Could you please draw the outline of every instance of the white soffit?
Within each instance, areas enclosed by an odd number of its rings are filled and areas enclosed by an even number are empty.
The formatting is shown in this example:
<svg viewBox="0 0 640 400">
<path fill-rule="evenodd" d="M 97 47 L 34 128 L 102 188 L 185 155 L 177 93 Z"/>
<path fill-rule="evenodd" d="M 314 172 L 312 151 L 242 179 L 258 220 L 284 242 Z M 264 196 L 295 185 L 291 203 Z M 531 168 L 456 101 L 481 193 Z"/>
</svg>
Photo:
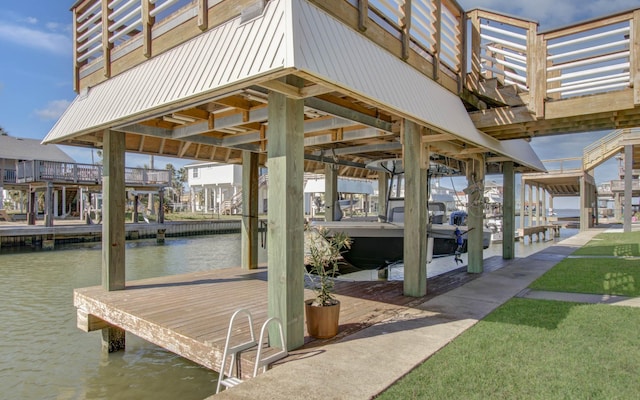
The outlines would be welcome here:
<svg viewBox="0 0 640 400">
<path fill-rule="evenodd" d="M 43 142 L 57 142 L 100 129 L 108 128 L 143 117 L 150 116 L 174 104 L 199 98 L 206 94 L 244 80 L 284 68 L 292 59 L 287 52 L 292 46 L 287 44 L 290 15 L 286 1 L 269 1 L 262 16 L 242 24 L 240 17 L 233 19 L 104 82 L 78 95 L 46 137 Z"/>
<path fill-rule="evenodd" d="M 404 62 L 315 6 L 304 0 L 289 0 L 292 1 L 294 54 L 296 68 L 352 92 L 373 100 L 389 108 L 423 123 L 452 134 L 466 141 L 512 159 L 518 163 L 534 169 L 544 171 L 544 166 L 525 140 L 515 140 L 506 145 L 476 129 L 459 97 L 451 93 Z"/>
</svg>

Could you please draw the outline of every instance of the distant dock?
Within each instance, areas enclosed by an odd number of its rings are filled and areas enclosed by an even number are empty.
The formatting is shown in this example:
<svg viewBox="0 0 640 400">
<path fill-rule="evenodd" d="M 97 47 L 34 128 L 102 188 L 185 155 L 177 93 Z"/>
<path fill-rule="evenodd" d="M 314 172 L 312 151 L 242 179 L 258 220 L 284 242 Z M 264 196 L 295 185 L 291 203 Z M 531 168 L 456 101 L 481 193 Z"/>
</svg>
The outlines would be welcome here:
<svg viewBox="0 0 640 400">
<path fill-rule="evenodd" d="M 0 249 L 11 248 L 32 248 L 53 249 L 57 246 L 64 244 L 95 242 L 101 241 L 102 235 L 102 224 L 86 224 L 78 220 L 64 221 L 64 225 L 56 225 L 49 227 L 40 225 L 10 224 L 0 224 Z M 126 240 L 155 239 L 159 242 L 163 242 L 166 237 L 194 236 L 199 235 L 233 233 L 239 233 L 241 228 L 241 221 L 237 219 L 218 219 L 214 220 L 170 221 L 163 223 L 125 223 Z"/>
</svg>

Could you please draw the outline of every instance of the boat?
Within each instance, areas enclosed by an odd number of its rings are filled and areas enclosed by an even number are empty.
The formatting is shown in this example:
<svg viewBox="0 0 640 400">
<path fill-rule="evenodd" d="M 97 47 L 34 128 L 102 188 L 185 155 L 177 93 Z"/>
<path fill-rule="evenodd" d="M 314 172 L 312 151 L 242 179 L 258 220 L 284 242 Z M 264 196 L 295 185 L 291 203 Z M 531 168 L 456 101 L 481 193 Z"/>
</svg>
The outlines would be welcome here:
<svg viewBox="0 0 640 400">
<path fill-rule="evenodd" d="M 322 228 L 335 232 L 345 232 L 352 240 L 351 248 L 343 254 L 343 259 L 357 268 L 366 269 L 378 269 L 403 259 L 405 230 L 404 225 L 404 198 L 400 196 L 392 197 L 391 192 L 387 202 L 387 209 L 384 216 L 377 221 L 312 221 L 311 226 Z M 432 239 L 430 252 L 434 257 L 454 255 L 457 249 L 455 229 L 459 228 L 463 236 L 462 253 L 467 252 L 467 226 L 449 224 L 442 211 L 446 208 L 441 202 L 430 202 L 426 205 L 429 212 L 429 222 L 426 227 L 428 240 Z M 393 170 L 390 187 L 395 188 L 404 187 L 396 181 L 402 178 L 402 174 Z M 483 232 L 483 248 L 488 248 L 491 242 L 491 231 L 485 228 Z"/>
</svg>

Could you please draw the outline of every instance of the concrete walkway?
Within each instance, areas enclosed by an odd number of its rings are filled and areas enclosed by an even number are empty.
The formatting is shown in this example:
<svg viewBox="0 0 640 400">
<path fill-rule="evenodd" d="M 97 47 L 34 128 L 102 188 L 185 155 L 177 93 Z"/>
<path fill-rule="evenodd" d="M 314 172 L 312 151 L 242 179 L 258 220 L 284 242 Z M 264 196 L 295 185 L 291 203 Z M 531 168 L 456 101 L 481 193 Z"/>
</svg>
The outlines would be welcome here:
<svg viewBox="0 0 640 400">
<path fill-rule="evenodd" d="M 595 229 L 583 232 L 525 258 L 505 261 L 505 266 L 492 272 L 485 273 L 477 279 L 397 315 L 393 320 L 372 326 L 347 337 L 338 342 L 315 349 L 304 350 L 301 358 L 286 362 L 232 389 L 216 395 L 214 399 L 369 399 L 381 392 L 509 299 L 518 295 L 545 297 L 541 293 L 524 292 L 528 285 L 571 253 L 577 248 L 582 246 L 604 230 Z M 639 299 L 624 299 L 616 298 L 615 304 L 629 302 L 640 305 Z M 570 295 L 564 294 L 565 299 L 571 299 Z"/>
</svg>

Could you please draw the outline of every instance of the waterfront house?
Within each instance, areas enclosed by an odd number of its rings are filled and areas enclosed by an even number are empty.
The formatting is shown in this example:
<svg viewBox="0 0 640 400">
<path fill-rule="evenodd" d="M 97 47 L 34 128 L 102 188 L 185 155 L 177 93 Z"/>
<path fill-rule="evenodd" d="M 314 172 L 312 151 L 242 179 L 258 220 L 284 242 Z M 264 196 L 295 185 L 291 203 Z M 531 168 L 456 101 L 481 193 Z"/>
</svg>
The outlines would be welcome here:
<svg viewBox="0 0 640 400">
<path fill-rule="evenodd" d="M 39 160 L 44 161 L 68 163 L 76 162 L 58 146 L 53 144 L 42 144 L 39 139 L 21 138 L 4 135 L 0 135 L 0 209 L 7 208 L 10 210 L 18 211 L 22 213 L 26 207 L 27 193 L 29 189 L 29 183 L 18 183 L 17 176 L 18 167 L 20 162 Z M 58 216 L 59 214 L 64 213 L 63 205 L 58 200 L 60 195 L 64 189 L 61 187 L 54 191 L 54 215 Z M 8 191 L 18 191 L 20 197 L 16 198 L 8 195 Z"/>
</svg>

